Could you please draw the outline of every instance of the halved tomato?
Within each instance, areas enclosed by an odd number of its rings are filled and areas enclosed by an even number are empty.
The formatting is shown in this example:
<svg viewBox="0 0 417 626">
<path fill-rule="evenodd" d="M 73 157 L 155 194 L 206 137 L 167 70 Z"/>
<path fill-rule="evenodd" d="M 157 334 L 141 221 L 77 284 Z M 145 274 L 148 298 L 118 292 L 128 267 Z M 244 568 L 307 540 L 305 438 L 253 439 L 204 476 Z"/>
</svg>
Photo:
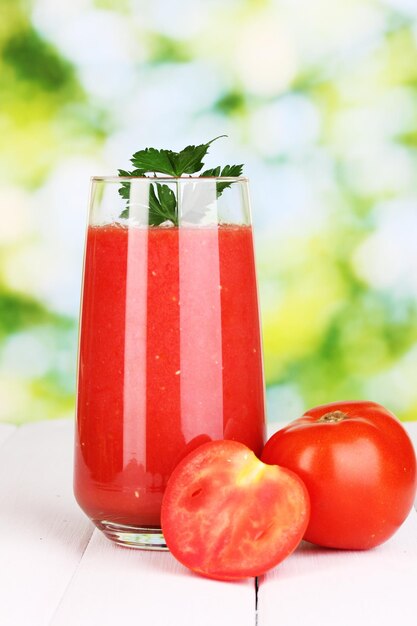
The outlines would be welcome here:
<svg viewBox="0 0 417 626">
<path fill-rule="evenodd" d="M 234 580 L 261 575 L 287 557 L 298 545 L 306 529 L 309 518 L 309 496 L 301 479 L 290 470 L 262 463 L 248 447 L 235 441 L 221 440 L 203 444 L 182 460 L 171 475 L 163 499 L 161 516 L 163 533 L 168 547 L 172 553 L 183 565 L 204 576 L 224 580 Z"/>
</svg>

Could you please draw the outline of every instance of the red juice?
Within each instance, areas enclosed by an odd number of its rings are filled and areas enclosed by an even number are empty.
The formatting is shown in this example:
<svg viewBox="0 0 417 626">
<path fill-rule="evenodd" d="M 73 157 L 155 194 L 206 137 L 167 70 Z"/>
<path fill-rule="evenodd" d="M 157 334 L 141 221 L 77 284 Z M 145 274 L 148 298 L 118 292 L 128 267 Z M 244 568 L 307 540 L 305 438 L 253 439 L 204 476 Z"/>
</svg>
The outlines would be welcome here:
<svg viewBox="0 0 417 626">
<path fill-rule="evenodd" d="M 264 440 L 264 398 L 261 345 L 252 234 L 250 226 L 228 225 L 200 227 L 129 227 L 114 224 L 89 227 L 87 237 L 80 342 L 75 467 L 75 493 L 80 506 L 97 525 L 103 522 L 138 527 L 159 527 L 161 501 L 166 483 L 174 467 L 187 452 L 206 441 L 225 438 L 239 440 L 260 455 Z"/>
</svg>

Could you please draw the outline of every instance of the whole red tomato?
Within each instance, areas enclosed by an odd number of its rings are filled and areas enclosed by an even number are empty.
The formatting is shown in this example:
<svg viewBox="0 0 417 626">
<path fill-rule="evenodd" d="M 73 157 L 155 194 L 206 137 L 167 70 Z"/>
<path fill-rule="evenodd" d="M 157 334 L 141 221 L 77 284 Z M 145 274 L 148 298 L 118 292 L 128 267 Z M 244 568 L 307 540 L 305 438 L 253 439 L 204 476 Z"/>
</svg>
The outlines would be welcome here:
<svg viewBox="0 0 417 626">
<path fill-rule="evenodd" d="M 265 445 L 261 458 L 266 463 L 279 465 L 290 469 L 302 478 L 310 495 L 311 505 L 310 520 L 303 539 L 323 546 L 346 549 L 367 549 L 379 545 L 391 537 L 404 521 L 411 509 L 416 491 L 416 457 L 410 438 L 397 418 L 385 408 L 373 402 L 339 402 L 316 407 L 273 435 Z"/>
</svg>

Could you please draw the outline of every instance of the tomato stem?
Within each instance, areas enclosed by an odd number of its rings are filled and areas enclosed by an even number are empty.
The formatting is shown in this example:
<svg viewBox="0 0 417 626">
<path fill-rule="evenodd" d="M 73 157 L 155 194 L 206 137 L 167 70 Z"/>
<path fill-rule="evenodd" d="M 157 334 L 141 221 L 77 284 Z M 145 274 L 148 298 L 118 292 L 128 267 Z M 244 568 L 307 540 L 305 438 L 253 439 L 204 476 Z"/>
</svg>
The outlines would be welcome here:
<svg viewBox="0 0 417 626">
<path fill-rule="evenodd" d="M 346 413 L 342 411 L 336 410 L 337 411 L 332 411 L 325 414 L 321 416 L 318 422 L 323 423 L 333 422 L 336 423 L 342 421 L 348 417 Z"/>
</svg>

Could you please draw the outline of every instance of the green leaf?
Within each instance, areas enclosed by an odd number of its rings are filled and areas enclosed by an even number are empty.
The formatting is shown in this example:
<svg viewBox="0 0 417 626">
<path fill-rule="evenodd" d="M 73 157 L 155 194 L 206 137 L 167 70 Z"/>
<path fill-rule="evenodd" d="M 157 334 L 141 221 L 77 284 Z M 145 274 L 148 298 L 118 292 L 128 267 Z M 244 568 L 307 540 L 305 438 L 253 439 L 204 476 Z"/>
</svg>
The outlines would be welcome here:
<svg viewBox="0 0 417 626">
<path fill-rule="evenodd" d="M 185 174 L 192 174 L 200 171 L 203 166 L 202 158 L 205 156 L 211 143 L 223 136 L 218 136 L 207 143 L 196 146 L 190 145 L 179 152 L 174 152 L 169 150 L 149 148 L 136 152 L 132 157 L 131 161 L 135 167 L 144 172 L 156 172 L 175 177 L 179 177 Z"/>
<path fill-rule="evenodd" d="M 175 161 L 177 153 L 169 150 L 159 150 L 152 148 L 147 148 L 137 152 L 132 157 L 131 161 L 135 167 L 145 172 L 156 172 L 168 175 L 169 176 L 177 176 Z"/>
<path fill-rule="evenodd" d="M 222 169 L 221 174 L 222 177 L 237 177 L 241 175 L 243 168 L 243 163 L 238 165 L 227 165 Z M 217 187 L 217 195 L 218 197 L 222 194 L 224 190 L 232 185 L 232 182 L 218 182 Z"/>
<path fill-rule="evenodd" d="M 170 221 L 175 225 L 179 224 L 176 211 L 177 203 L 175 195 L 168 185 L 156 183 L 154 186 L 154 184 L 150 185 L 149 196 L 149 225 L 159 225 L 168 220 Z M 155 186 L 157 190 L 157 195 L 155 192 Z"/>
<path fill-rule="evenodd" d="M 200 174 L 200 177 L 219 177 L 239 177 L 242 173 L 243 167 L 243 163 L 238 165 L 227 165 L 220 169 L 220 167 L 209 169 Z M 221 181 L 217 183 L 217 198 L 221 195 L 225 189 L 230 187 L 233 181 Z"/>
<path fill-rule="evenodd" d="M 146 172 L 144 170 L 136 169 L 131 172 L 125 170 L 119 169 L 117 174 L 121 177 L 144 177 Z M 121 186 L 118 190 L 118 192 L 121 197 L 129 202 L 130 198 L 130 190 L 131 182 L 122 182 Z M 129 217 L 129 210 L 127 206 L 120 216 L 125 218 Z"/>
<path fill-rule="evenodd" d="M 176 197 L 172 189 L 168 185 L 164 184 L 156 184 L 159 200 L 164 209 L 168 215 L 174 215 L 177 206 Z"/>
<path fill-rule="evenodd" d="M 129 200 L 130 194 L 130 182 L 123 182 L 118 190 L 119 195 L 125 200 Z M 125 170 L 119 169 L 118 172 L 119 176 L 122 177 L 130 176 L 131 174 Z M 121 217 L 128 217 L 128 209 L 126 209 L 121 213 L 125 213 L 127 210 L 127 215 L 125 215 L 121 214 Z"/>
<path fill-rule="evenodd" d="M 198 176 L 203 177 L 217 177 L 219 176 L 221 171 L 221 167 L 220 166 L 206 170 Z"/>
<path fill-rule="evenodd" d="M 243 168 L 243 164 L 238 164 L 240 165 L 228 165 L 224 166 L 221 172 L 221 176 L 224 177 L 237 177 L 241 176 Z"/>
<path fill-rule="evenodd" d="M 190 145 L 185 148 L 180 152 L 176 154 L 175 164 L 176 168 L 177 176 L 181 176 L 183 174 L 192 174 L 200 171 L 204 164 L 201 159 L 206 155 L 208 148 L 208 144 L 202 144 L 198 146 Z"/>
<path fill-rule="evenodd" d="M 204 144 L 196 145 L 189 145 L 179 152 L 169 150 L 150 148 L 138 151 L 133 156 L 131 161 L 135 167 L 134 171 L 118 170 L 119 176 L 124 177 L 146 177 L 147 173 L 162 174 L 174 177 L 180 177 L 184 175 L 190 175 L 200 172 L 204 164 L 202 160 L 213 142 L 227 135 L 221 135 Z M 176 195 L 168 185 L 155 182 L 150 185 L 149 200 L 149 225 L 159 225 L 168 220 L 177 226 L 178 222 Z M 241 175 L 243 165 L 225 165 L 222 170 L 220 166 L 205 170 L 198 176 L 202 177 L 236 177 Z M 121 197 L 127 201 L 127 207 L 120 213 L 121 218 L 129 218 L 130 181 L 123 181 L 118 191 Z M 226 188 L 231 186 L 232 182 L 217 182 L 217 197 L 219 197 Z"/>
<path fill-rule="evenodd" d="M 202 158 L 206 155 L 210 144 L 220 138 L 225 136 L 224 134 L 213 139 L 207 143 L 196 146 L 192 145 L 186 147 L 179 153 L 177 153 L 176 162 L 177 172 L 179 177 L 183 174 L 192 174 L 201 170 L 203 166 Z"/>
</svg>

